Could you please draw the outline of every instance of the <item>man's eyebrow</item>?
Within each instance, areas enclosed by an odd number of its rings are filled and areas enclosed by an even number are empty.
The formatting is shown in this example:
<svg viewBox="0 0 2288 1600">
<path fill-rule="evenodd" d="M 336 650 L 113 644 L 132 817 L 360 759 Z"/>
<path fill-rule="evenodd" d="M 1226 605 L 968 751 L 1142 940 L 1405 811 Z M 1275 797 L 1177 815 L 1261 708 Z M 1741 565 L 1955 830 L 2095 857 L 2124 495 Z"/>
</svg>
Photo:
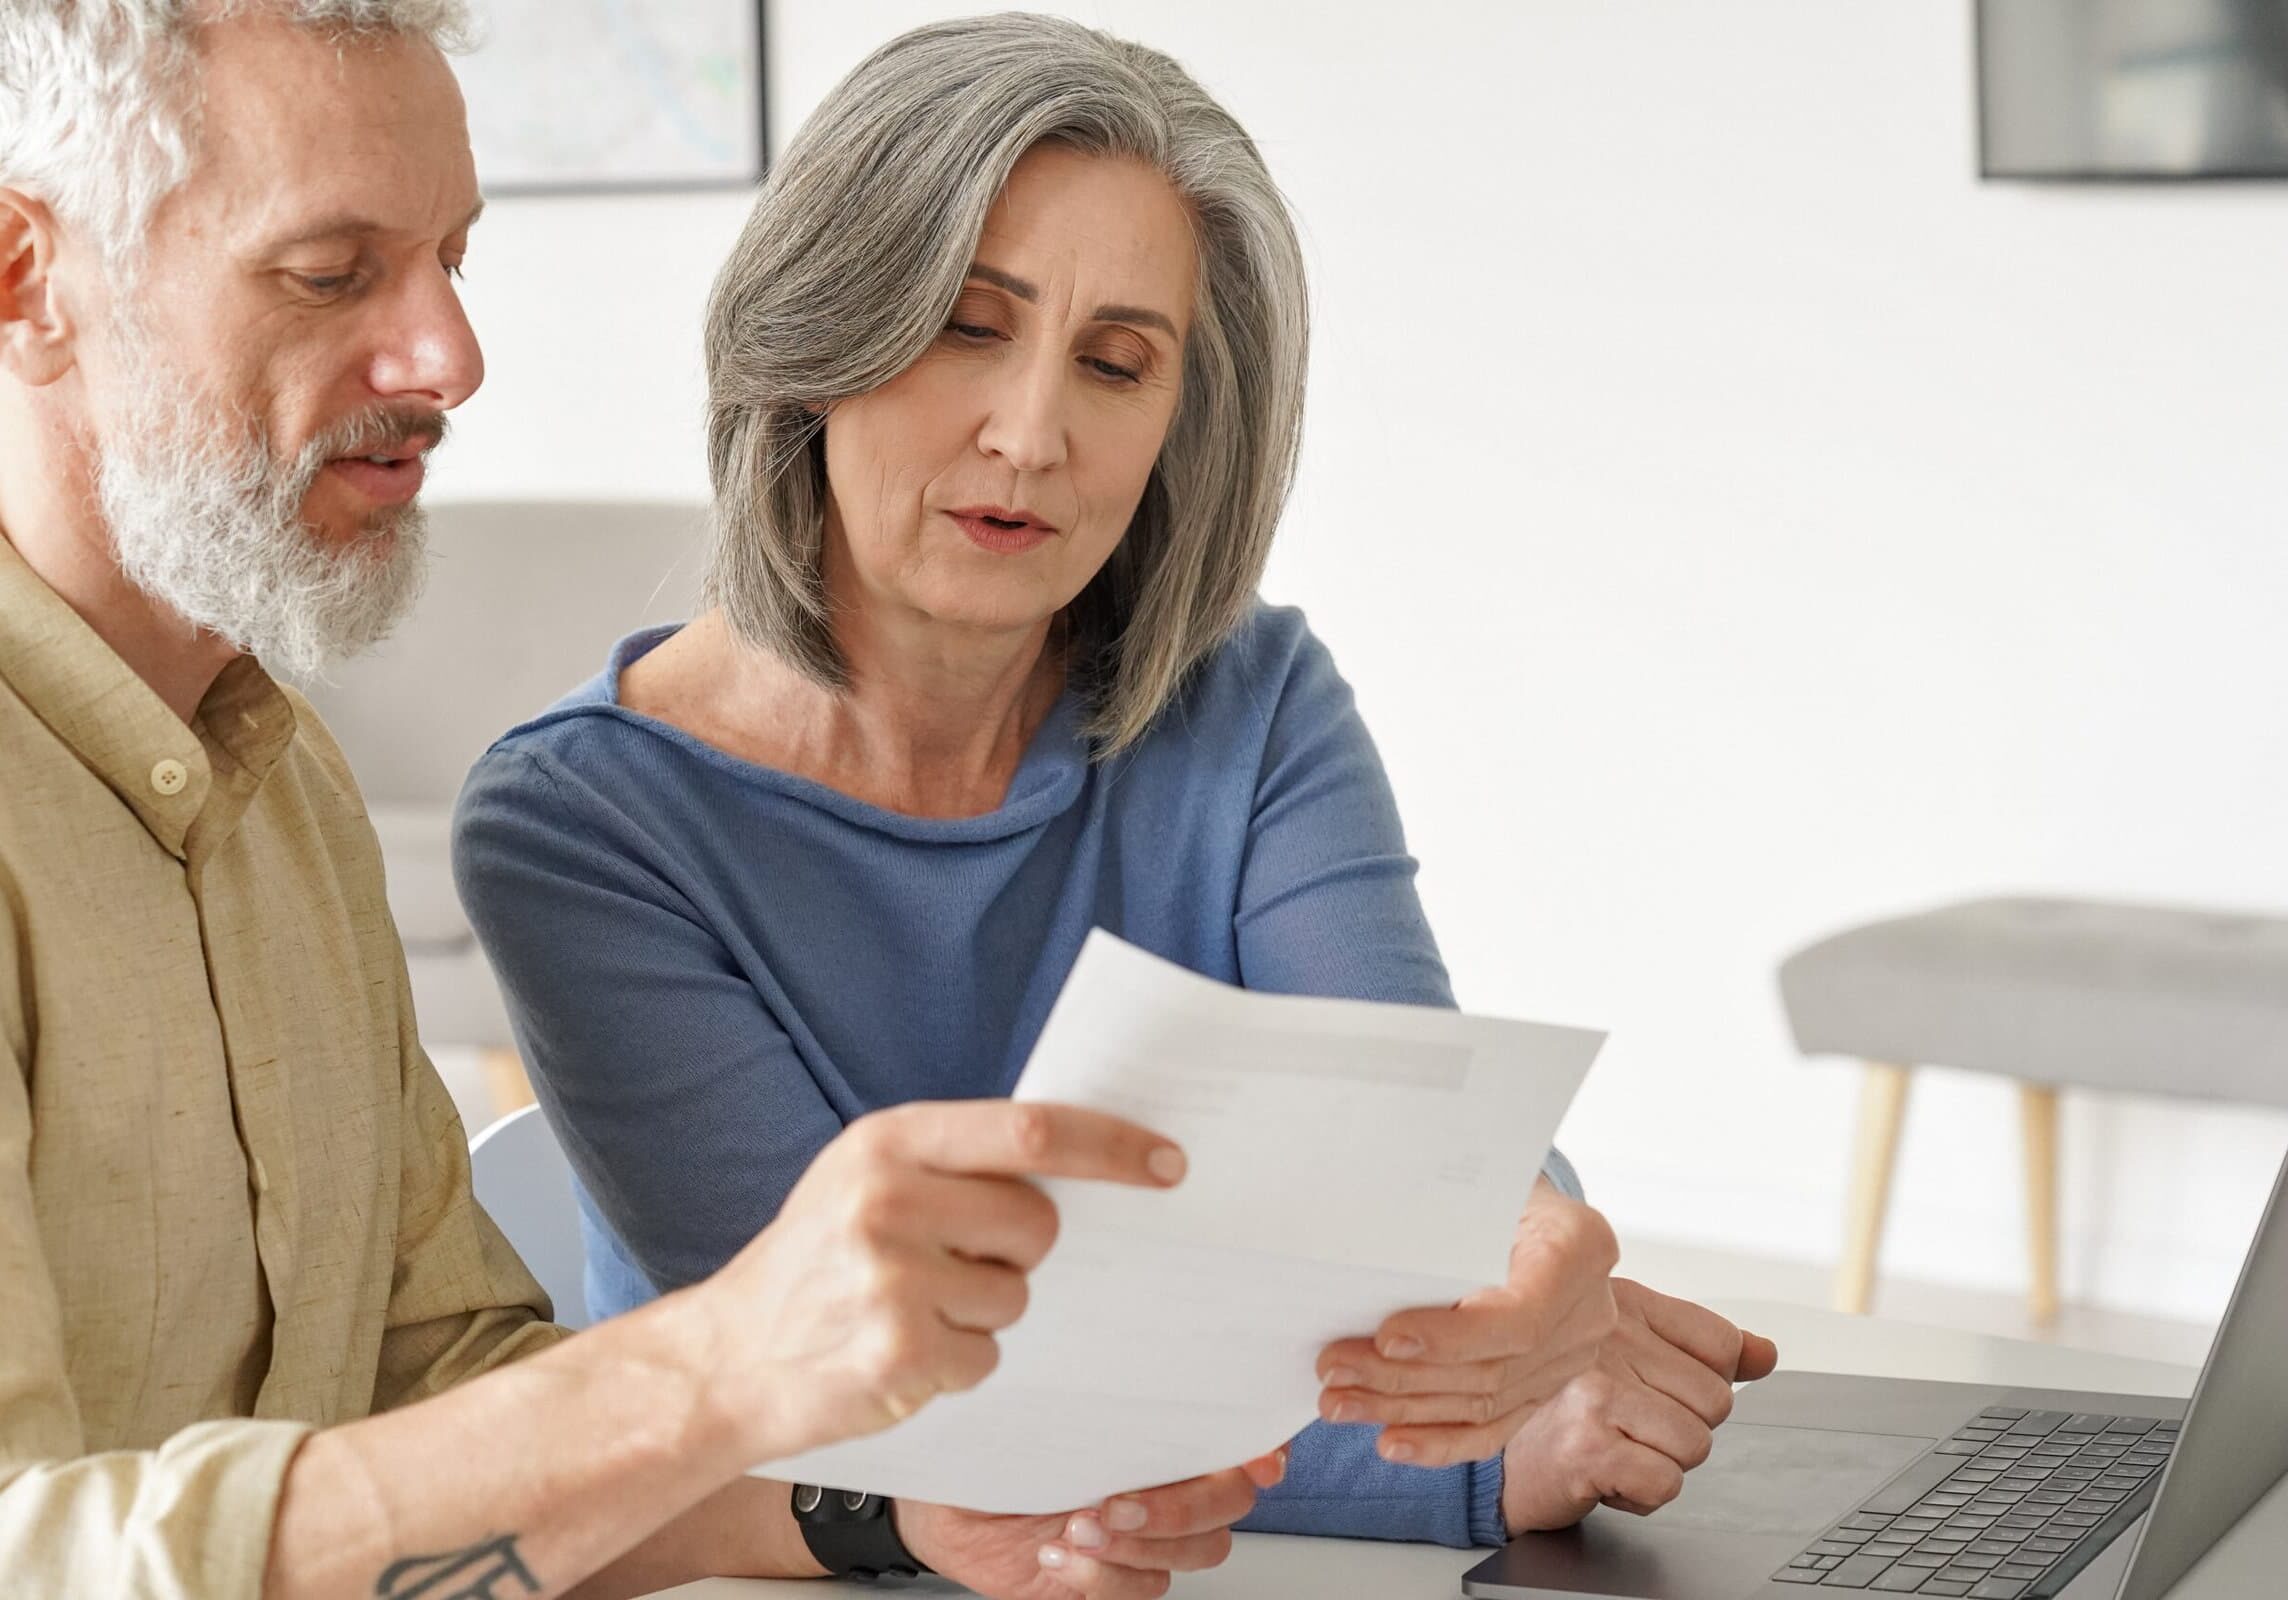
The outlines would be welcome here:
<svg viewBox="0 0 2288 1600">
<path fill-rule="evenodd" d="M 265 253 L 275 253 L 315 243 L 365 238 L 388 231 L 379 221 L 353 213 L 342 212 L 329 215 L 287 237 L 272 242 L 265 247 Z M 457 234 L 472 227 L 485 211 L 485 203 L 481 198 L 468 216 L 452 231 Z"/>
<path fill-rule="evenodd" d="M 1149 308 L 1118 304 L 1104 304 L 1095 308 L 1091 320 L 1158 328 L 1180 342 L 1181 336 L 1170 318 L 1163 313 Z M 1038 302 L 1038 289 L 1030 281 L 977 261 L 970 266 L 968 276 L 1002 288 L 1028 302 Z"/>
</svg>

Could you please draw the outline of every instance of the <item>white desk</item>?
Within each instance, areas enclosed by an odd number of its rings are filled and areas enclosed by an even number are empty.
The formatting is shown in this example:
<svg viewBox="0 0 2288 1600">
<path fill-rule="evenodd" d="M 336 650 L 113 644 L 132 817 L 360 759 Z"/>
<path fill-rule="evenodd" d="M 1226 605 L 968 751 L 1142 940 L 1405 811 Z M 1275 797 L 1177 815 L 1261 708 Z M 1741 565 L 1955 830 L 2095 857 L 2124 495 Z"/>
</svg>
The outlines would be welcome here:
<svg viewBox="0 0 2288 1600">
<path fill-rule="evenodd" d="M 1797 1369 L 2180 1396 L 2189 1395 L 2196 1373 L 2176 1366 L 1771 1303 L 1740 1301 L 1716 1305 L 1726 1316 L 1778 1341 L 1786 1367 Z M 1230 1561 L 1213 1572 L 1180 1577 L 1171 1595 L 1178 1600 L 1303 1600 L 1443 1600 L 1459 1594 L 1459 1578 L 1484 1555 L 1435 1547 L 1242 1534 Z M 2172 1592 L 2171 1600 L 2260 1600 L 2281 1594 L 2288 1561 L 2288 1483 L 2281 1484 Z M 821 1600 L 821 1587 L 809 1582 L 715 1579 L 668 1591 L 681 1600 Z M 895 1591 L 920 1597 L 961 1595 L 970 1592 L 940 1580 Z"/>
</svg>

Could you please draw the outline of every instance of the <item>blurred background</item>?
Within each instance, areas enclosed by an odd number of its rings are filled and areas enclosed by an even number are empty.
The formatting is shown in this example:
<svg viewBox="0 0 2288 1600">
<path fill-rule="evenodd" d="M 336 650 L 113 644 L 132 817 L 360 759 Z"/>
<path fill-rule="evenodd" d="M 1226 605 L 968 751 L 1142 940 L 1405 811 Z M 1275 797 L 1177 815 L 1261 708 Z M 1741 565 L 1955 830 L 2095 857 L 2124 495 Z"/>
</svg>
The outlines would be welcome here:
<svg viewBox="0 0 2288 1600">
<path fill-rule="evenodd" d="M 1562 1138 L 1645 1278 L 1684 1292 L 1825 1300 L 1843 1231 L 1856 1073 L 1797 1054 L 1773 979 L 1785 955 L 1834 928 L 1974 894 L 2023 892 L 2288 914 L 2287 448 L 2288 187 L 2278 182 L 2030 182 L 1981 177 L 1975 7 L 1950 0 L 1327 0 L 1308 8 L 1227 0 L 1048 6 L 1174 53 L 1251 128 L 1301 220 L 1313 269 L 1315 337 L 1307 448 L 1266 593 L 1305 608 L 1356 688 L 1397 787 L 1430 913 L 1466 1007 L 1610 1028 L 1613 1037 Z M 465 294 L 491 373 L 437 464 L 432 500 L 702 500 L 700 311 L 753 196 L 735 177 L 708 187 L 498 195 L 477 234 Z M 2048 1336 L 2196 1360 L 2225 1298 L 2288 1137 L 2281 1110 L 2068 1091 L 2060 1147 L 2061 1316 Z M 1878 1310 L 2026 1332 L 2019 1122 L 2011 1083 L 1934 1068 L 1917 1074 L 1893 1187 Z M 862 55 L 908 26 L 981 6 L 866 0 L 769 0 L 761 74 L 773 148 Z M 701 25 L 711 0 L 550 0 L 550 17 L 641 69 L 645 35 Z M 431 1040 L 479 1126 L 484 1088 L 456 1039 Z M 503 96 L 498 62 L 471 64 L 469 94 Z"/>
</svg>

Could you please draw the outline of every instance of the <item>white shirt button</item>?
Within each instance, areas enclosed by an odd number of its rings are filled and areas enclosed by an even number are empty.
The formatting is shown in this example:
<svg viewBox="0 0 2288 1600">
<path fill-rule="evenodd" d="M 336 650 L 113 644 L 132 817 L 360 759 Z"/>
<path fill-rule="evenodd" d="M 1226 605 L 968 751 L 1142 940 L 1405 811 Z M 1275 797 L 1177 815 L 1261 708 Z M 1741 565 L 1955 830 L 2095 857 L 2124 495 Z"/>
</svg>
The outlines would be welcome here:
<svg viewBox="0 0 2288 1600">
<path fill-rule="evenodd" d="M 150 781 L 154 790 L 162 796 L 171 797 L 183 791 L 187 784 L 189 775 L 188 770 L 182 762 L 169 758 L 157 762 L 150 772 Z"/>
</svg>

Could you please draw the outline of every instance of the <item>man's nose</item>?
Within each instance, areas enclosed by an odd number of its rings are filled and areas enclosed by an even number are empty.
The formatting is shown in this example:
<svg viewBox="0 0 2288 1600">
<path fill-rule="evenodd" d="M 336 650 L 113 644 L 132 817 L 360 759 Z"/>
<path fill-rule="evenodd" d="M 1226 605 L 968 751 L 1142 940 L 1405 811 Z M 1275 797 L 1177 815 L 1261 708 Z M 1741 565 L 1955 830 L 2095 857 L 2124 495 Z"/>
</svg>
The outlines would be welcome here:
<svg viewBox="0 0 2288 1600">
<path fill-rule="evenodd" d="M 482 352 L 448 275 L 441 269 L 406 290 L 395 306 L 374 357 L 370 381 L 377 394 L 386 399 L 422 402 L 439 410 L 451 410 L 466 401 L 482 385 L 484 372 Z"/>
</svg>

